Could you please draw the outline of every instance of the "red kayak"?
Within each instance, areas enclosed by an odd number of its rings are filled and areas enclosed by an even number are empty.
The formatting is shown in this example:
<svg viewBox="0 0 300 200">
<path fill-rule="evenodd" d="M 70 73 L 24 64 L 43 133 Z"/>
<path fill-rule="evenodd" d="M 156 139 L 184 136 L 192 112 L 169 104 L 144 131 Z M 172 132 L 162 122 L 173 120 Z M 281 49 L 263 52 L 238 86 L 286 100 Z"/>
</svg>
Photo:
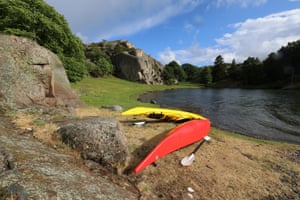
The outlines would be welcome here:
<svg viewBox="0 0 300 200">
<path fill-rule="evenodd" d="M 166 136 L 144 159 L 144 160 L 139 163 L 134 170 L 135 174 L 139 172 L 152 163 L 156 161 L 166 155 L 174 151 L 184 147 L 201 140 L 208 135 L 210 128 L 210 121 L 207 119 L 203 120 L 192 120 L 181 124 L 176 127 L 169 132 Z"/>
</svg>

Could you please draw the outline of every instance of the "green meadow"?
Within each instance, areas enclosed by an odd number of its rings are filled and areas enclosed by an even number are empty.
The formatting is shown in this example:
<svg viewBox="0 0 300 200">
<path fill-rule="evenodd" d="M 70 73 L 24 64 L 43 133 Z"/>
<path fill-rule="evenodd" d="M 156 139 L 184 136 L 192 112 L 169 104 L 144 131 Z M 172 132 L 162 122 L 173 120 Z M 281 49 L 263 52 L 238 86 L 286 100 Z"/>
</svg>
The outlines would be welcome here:
<svg viewBox="0 0 300 200">
<path fill-rule="evenodd" d="M 137 99 L 139 95 L 147 92 L 154 91 L 160 91 L 169 89 L 188 88 L 199 88 L 203 86 L 197 84 L 185 83 L 181 83 L 177 85 L 148 85 L 124 80 L 110 76 L 112 77 L 98 78 L 92 78 L 88 77 L 77 83 L 73 83 L 71 86 L 75 89 L 80 96 L 80 99 L 87 104 L 96 107 L 111 105 L 119 105 L 126 109 L 137 106 L 158 106 L 153 104 L 140 102 Z"/>
</svg>

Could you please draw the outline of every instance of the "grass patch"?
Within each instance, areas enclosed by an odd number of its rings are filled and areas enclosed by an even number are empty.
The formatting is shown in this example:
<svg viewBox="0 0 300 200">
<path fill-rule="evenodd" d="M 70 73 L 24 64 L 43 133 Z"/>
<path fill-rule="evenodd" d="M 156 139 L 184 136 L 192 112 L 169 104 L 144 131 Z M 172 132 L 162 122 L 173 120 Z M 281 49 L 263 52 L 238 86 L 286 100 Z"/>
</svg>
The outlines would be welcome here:
<svg viewBox="0 0 300 200">
<path fill-rule="evenodd" d="M 46 124 L 47 123 L 43 120 L 39 119 L 33 119 L 33 123 L 38 126 L 45 126 Z"/>
<path fill-rule="evenodd" d="M 119 105 L 126 109 L 137 106 L 156 106 L 149 103 L 145 103 L 137 101 L 138 96 L 146 92 L 153 91 L 159 91 L 168 89 L 189 88 L 198 88 L 202 85 L 187 83 L 182 83 L 178 85 L 149 85 L 132 82 L 120 79 L 115 77 L 97 78 L 89 78 L 84 79 L 78 83 L 75 83 L 71 85 L 79 94 L 82 101 L 89 105 L 97 107 L 105 106 L 110 105 Z"/>
<path fill-rule="evenodd" d="M 211 129 L 210 133 L 214 138 L 218 138 L 218 135 L 223 136 L 221 135 L 227 136 L 234 137 L 234 138 L 246 140 L 254 142 L 260 144 L 267 144 L 271 145 L 282 144 L 290 145 L 290 144 L 282 142 L 269 140 L 260 139 L 244 135 L 237 133 L 224 130 L 215 127 L 211 127 Z"/>
<path fill-rule="evenodd" d="M 13 122 L 19 129 L 23 131 L 23 133 L 27 132 L 31 132 L 32 135 L 39 140 L 44 143 L 49 144 L 51 145 L 56 143 L 56 141 L 53 141 L 52 136 L 55 132 L 58 127 L 55 124 L 47 122 L 44 120 L 37 117 L 36 115 L 30 114 L 27 112 L 16 112 L 12 118 L 13 118 Z"/>
</svg>

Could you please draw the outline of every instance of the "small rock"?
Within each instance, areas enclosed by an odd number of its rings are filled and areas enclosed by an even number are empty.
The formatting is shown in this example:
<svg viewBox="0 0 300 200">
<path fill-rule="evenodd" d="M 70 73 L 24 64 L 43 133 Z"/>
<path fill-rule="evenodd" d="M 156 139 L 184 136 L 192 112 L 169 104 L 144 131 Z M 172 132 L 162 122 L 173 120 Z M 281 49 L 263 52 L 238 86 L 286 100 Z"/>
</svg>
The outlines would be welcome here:
<svg viewBox="0 0 300 200">
<path fill-rule="evenodd" d="M 195 192 L 193 188 L 191 187 L 189 187 L 187 188 L 188 192 L 193 193 Z"/>
<path fill-rule="evenodd" d="M 17 183 L 13 183 L 15 184 L 10 185 L 7 187 L 7 191 L 11 194 L 12 194 L 17 197 L 18 200 L 24 200 L 28 199 L 28 193 L 27 195 L 26 191 L 23 186 L 22 186 Z"/>
<path fill-rule="evenodd" d="M 153 99 L 151 99 L 150 102 L 152 104 L 157 104 L 157 101 Z"/>
<path fill-rule="evenodd" d="M 122 112 L 123 110 L 123 108 L 119 105 L 109 105 L 107 106 L 102 106 L 102 108 L 109 109 L 109 110 Z"/>
<path fill-rule="evenodd" d="M 192 194 L 190 193 L 188 193 L 189 198 L 192 199 L 194 198 Z"/>
<path fill-rule="evenodd" d="M 6 151 L 0 149 L 0 172 L 13 169 L 15 166 L 14 158 L 12 154 Z"/>
<path fill-rule="evenodd" d="M 26 131 L 28 131 L 32 132 L 33 130 L 33 128 L 32 127 L 28 127 L 27 129 L 26 127 Z"/>
</svg>

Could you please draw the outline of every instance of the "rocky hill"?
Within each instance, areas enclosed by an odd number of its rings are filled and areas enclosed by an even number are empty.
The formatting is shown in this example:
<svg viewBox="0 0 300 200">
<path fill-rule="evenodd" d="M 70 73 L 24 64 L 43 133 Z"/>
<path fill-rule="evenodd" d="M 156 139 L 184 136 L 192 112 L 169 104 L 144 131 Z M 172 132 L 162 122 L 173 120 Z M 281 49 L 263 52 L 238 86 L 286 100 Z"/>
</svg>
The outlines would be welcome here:
<svg viewBox="0 0 300 200">
<path fill-rule="evenodd" d="M 133 44 L 128 41 L 124 40 L 118 40 L 114 41 L 104 41 L 99 43 L 95 43 L 87 45 L 87 49 L 97 46 L 100 50 L 104 51 L 108 55 L 109 55 L 115 68 L 116 68 L 115 75 L 123 79 L 131 81 L 144 83 L 149 84 L 163 84 L 163 80 L 161 76 L 163 69 L 163 65 L 149 55 L 148 55 L 141 49 L 136 48 Z"/>
</svg>

